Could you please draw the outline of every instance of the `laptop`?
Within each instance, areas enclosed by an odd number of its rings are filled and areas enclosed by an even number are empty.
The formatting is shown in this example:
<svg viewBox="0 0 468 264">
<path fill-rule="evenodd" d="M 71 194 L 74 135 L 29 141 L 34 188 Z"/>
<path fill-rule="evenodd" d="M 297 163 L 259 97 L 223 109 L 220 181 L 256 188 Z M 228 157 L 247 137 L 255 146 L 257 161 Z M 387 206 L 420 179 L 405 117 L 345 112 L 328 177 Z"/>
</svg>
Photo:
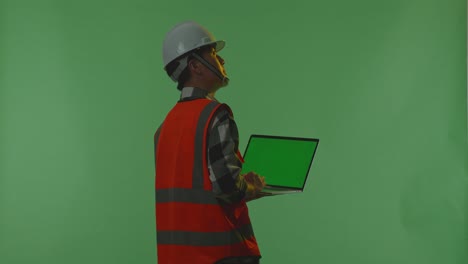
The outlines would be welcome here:
<svg viewBox="0 0 468 264">
<path fill-rule="evenodd" d="M 241 173 L 245 174 L 251 171 L 265 177 L 266 185 L 262 191 L 262 195 L 277 195 L 303 192 L 318 145 L 320 139 L 310 138 L 288 137 L 279 136 L 261 135 L 251 135 L 243 156 L 244 162 Z"/>
</svg>

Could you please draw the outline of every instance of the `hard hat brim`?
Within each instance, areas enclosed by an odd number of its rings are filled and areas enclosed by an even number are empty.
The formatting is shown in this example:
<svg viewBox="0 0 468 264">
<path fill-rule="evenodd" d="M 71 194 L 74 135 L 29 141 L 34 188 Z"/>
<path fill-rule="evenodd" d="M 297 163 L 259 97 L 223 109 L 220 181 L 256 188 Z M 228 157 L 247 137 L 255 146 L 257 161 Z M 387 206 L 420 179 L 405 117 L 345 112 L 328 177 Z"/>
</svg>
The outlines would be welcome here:
<svg viewBox="0 0 468 264">
<path fill-rule="evenodd" d="M 223 40 L 219 40 L 215 42 L 216 44 L 216 51 L 218 52 L 224 48 L 225 46 L 225 41 Z"/>
</svg>

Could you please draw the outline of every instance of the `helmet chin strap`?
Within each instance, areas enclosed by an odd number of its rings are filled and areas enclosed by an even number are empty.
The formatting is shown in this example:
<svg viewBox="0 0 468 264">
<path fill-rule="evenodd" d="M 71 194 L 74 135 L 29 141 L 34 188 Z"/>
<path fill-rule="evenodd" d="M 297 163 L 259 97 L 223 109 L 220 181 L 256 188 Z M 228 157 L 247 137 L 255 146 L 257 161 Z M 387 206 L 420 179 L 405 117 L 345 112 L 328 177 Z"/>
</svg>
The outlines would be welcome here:
<svg viewBox="0 0 468 264">
<path fill-rule="evenodd" d="M 195 53 L 193 53 L 192 56 L 194 57 L 207 67 L 210 70 L 217 75 L 220 80 L 222 81 L 223 85 L 227 85 L 229 82 L 229 78 L 225 76 L 216 68 L 202 57 Z"/>
</svg>

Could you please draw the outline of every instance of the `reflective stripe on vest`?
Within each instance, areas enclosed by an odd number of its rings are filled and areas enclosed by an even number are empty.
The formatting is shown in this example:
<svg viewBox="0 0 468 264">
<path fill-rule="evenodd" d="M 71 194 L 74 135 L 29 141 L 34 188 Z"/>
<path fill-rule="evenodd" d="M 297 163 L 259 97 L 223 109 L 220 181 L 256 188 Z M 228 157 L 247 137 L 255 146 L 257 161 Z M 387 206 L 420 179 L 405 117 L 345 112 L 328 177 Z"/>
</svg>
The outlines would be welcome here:
<svg viewBox="0 0 468 264">
<path fill-rule="evenodd" d="M 158 203 L 179 202 L 188 202 L 200 204 L 218 204 L 218 202 L 213 196 L 212 191 L 210 191 L 199 189 L 193 189 L 173 188 L 168 189 L 162 189 L 157 191 L 155 199 Z"/>
<path fill-rule="evenodd" d="M 195 141 L 195 154 L 193 172 L 193 183 L 192 188 L 195 189 L 199 188 L 203 189 L 203 150 L 204 152 L 203 146 L 205 127 L 212 113 L 220 104 L 216 101 L 212 101 L 204 108 L 200 115 L 196 130 Z"/>
<path fill-rule="evenodd" d="M 252 226 L 249 224 L 240 228 L 240 229 L 223 232 L 200 232 L 178 231 L 157 231 L 158 243 L 165 244 L 181 245 L 202 246 L 220 246 L 225 245 L 236 244 L 242 242 L 247 238 L 251 237 L 253 234 Z"/>
</svg>

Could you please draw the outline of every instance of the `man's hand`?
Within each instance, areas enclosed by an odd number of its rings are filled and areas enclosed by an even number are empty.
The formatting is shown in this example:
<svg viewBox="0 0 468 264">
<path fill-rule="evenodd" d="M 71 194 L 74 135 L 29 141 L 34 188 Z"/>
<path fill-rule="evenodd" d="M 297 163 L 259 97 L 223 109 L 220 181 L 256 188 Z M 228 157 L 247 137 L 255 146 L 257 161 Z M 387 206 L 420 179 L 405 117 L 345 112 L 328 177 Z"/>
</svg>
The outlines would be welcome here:
<svg viewBox="0 0 468 264">
<path fill-rule="evenodd" d="M 253 172 L 250 172 L 246 174 L 245 173 L 244 178 L 247 184 L 247 189 L 246 196 L 245 198 L 247 202 L 256 199 L 260 198 L 264 196 L 267 196 L 269 194 L 262 193 L 262 191 L 266 184 L 264 178 Z"/>
</svg>

